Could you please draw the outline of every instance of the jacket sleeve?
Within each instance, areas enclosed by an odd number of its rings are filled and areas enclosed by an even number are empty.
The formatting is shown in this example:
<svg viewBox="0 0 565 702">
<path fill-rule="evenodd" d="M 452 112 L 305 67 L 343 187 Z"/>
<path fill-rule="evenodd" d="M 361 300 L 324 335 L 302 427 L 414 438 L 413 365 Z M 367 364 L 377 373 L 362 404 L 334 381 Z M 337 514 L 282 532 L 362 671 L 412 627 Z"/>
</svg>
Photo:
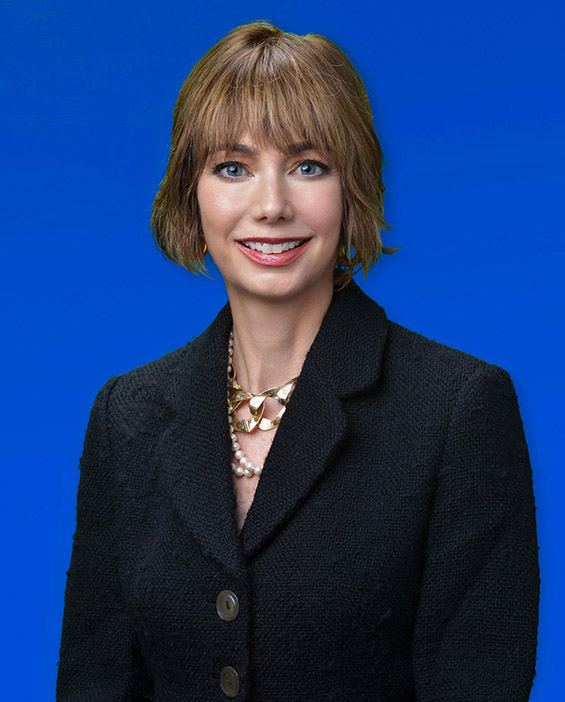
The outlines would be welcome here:
<svg viewBox="0 0 565 702">
<path fill-rule="evenodd" d="M 113 525 L 116 500 L 114 461 L 109 442 L 107 413 L 109 397 L 118 377 L 112 377 L 100 390 L 92 407 L 80 463 L 80 476 L 77 499 L 77 517 L 70 564 L 67 577 L 56 695 L 57 702 L 136 702 L 147 699 L 141 691 L 141 660 L 135 636 L 123 607 L 114 564 L 116 533 Z"/>
<path fill-rule="evenodd" d="M 538 617 L 539 581 L 538 551 L 531 468 L 515 391 L 509 374 L 499 367 L 485 364 L 478 369 L 461 388 L 453 405 L 443 460 L 428 526 L 423 579 L 412 644 L 413 664 L 418 702 L 527 702 L 535 673 Z"/>
</svg>

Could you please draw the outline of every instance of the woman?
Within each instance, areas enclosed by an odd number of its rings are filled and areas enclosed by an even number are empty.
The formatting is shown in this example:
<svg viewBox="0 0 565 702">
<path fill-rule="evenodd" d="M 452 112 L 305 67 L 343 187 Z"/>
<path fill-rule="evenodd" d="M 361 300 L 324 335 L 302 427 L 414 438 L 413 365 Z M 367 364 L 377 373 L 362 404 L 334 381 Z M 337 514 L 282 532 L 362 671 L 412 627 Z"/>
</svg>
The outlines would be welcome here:
<svg viewBox="0 0 565 702">
<path fill-rule="evenodd" d="M 170 162 L 154 205 L 152 224 L 158 244 L 169 258 L 197 272 L 209 251 L 225 281 L 229 302 L 201 337 L 158 360 L 107 381 L 94 402 L 81 461 L 76 530 L 67 585 L 58 681 L 58 700 L 244 700 L 527 701 L 534 676 L 539 578 L 531 470 L 513 384 L 505 370 L 420 336 L 392 322 L 351 280 L 354 269 L 368 270 L 383 251 L 379 233 L 383 227 L 382 158 L 364 85 L 343 53 L 324 36 L 288 34 L 263 21 L 238 27 L 205 54 L 186 79 L 175 107 Z"/>
</svg>

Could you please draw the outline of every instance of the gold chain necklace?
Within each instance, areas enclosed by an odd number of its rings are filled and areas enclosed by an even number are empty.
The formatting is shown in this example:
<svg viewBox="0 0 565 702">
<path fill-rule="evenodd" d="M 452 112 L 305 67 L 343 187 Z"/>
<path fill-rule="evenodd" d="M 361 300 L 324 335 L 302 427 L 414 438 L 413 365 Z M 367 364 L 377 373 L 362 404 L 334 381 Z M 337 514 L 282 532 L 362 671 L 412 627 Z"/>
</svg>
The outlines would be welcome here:
<svg viewBox="0 0 565 702">
<path fill-rule="evenodd" d="M 298 376 L 293 378 L 283 385 L 255 394 L 243 390 L 236 379 L 236 372 L 232 365 L 233 349 L 233 329 L 230 334 L 228 358 L 227 381 L 228 415 L 233 452 L 239 465 L 232 463 L 232 470 L 237 477 L 252 477 L 261 473 L 263 466 L 256 466 L 244 456 L 236 437 L 235 431 L 247 433 L 252 432 L 258 428 L 265 431 L 275 428 L 279 425 L 297 380 Z M 263 416 L 267 397 L 276 399 L 282 406 L 274 419 L 270 419 Z M 249 401 L 250 418 L 239 420 L 235 419 L 235 411 L 245 401 Z"/>
</svg>

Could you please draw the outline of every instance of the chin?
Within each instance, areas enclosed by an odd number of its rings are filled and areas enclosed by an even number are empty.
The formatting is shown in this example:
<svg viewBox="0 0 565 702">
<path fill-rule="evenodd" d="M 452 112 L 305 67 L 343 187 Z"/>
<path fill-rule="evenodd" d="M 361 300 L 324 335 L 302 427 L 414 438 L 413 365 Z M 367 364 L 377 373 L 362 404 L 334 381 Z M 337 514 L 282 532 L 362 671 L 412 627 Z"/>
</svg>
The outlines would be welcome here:
<svg viewBox="0 0 565 702">
<path fill-rule="evenodd" d="M 254 281 L 247 280 L 244 285 L 235 283 L 226 286 L 229 295 L 231 290 L 238 296 L 244 295 L 275 302 L 280 302 L 296 298 L 319 297 L 323 291 L 333 292 L 333 277 L 311 279 L 295 276 L 282 276 L 278 274 L 269 274 L 267 275 L 257 275 Z"/>
</svg>

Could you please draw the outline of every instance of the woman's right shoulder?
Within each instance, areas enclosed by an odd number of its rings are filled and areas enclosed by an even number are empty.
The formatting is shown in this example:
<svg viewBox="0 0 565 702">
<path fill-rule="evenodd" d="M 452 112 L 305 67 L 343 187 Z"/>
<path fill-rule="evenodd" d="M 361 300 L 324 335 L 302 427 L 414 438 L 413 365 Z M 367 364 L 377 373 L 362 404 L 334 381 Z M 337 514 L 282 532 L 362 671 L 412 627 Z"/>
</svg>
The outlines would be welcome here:
<svg viewBox="0 0 565 702">
<path fill-rule="evenodd" d="M 168 395 L 172 378 L 180 372 L 185 372 L 191 367 L 192 341 L 187 344 L 164 355 L 122 374 L 111 376 L 99 390 L 93 403 L 92 414 L 105 415 L 108 429 L 115 435 L 134 435 L 146 428 L 170 411 L 170 399 Z"/>
</svg>

